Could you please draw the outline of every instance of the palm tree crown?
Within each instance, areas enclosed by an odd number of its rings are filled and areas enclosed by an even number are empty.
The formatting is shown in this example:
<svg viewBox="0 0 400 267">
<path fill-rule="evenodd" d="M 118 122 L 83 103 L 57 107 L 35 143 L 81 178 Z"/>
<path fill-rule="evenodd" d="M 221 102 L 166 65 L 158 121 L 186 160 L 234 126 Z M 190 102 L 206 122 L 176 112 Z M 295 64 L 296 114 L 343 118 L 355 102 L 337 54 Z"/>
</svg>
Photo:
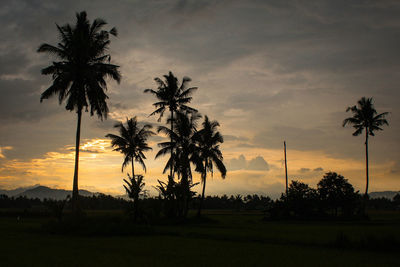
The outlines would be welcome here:
<svg viewBox="0 0 400 267">
<path fill-rule="evenodd" d="M 155 106 L 156 110 L 150 114 L 150 116 L 158 114 L 160 115 L 158 121 L 160 121 L 164 114 L 167 108 L 173 113 L 179 109 L 191 112 L 198 111 L 186 105 L 192 101 L 191 95 L 198 87 L 192 87 L 188 88 L 188 83 L 192 80 L 188 77 L 184 77 L 181 84 L 179 86 L 178 80 L 171 71 L 169 74 L 163 76 L 165 81 L 159 78 L 158 77 L 154 79 L 158 85 L 157 90 L 149 89 L 144 90 L 145 93 L 150 93 L 156 96 L 159 101 L 153 104 Z"/>
<path fill-rule="evenodd" d="M 163 133 L 170 137 L 171 141 L 164 142 L 157 144 L 161 148 L 156 155 L 156 158 L 167 154 L 168 153 L 173 153 L 173 157 L 171 157 L 164 168 L 164 172 L 168 169 L 173 169 L 181 177 L 191 179 L 192 175 L 191 176 L 190 162 L 193 162 L 193 158 L 196 152 L 196 148 L 193 137 L 197 130 L 197 122 L 201 117 L 200 113 L 194 112 L 190 113 L 186 112 L 177 112 L 174 127 L 172 131 L 168 128 L 164 126 L 159 126 L 158 131 Z M 176 159 L 173 162 L 172 158 Z M 168 121 L 172 119 L 169 117 Z"/>
<path fill-rule="evenodd" d="M 216 166 L 219 171 L 220 171 L 222 178 L 225 178 L 227 172 L 225 167 L 223 163 L 223 158 L 222 153 L 220 150 L 219 144 L 224 142 L 222 135 L 217 131 L 217 127 L 219 127 L 219 123 L 216 121 L 210 121 L 206 115 L 204 121 L 202 124 L 203 128 L 195 134 L 194 138 L 199 150 L 199 156 L 204 163 L 203 168 L 204 166 L 203 172 L 205 173 L 210 172 L 213 176 L 213 162 Z"/>
<path fill-rule="evenodd" d="M 388 114 L 388 112 L 383 112 L 385 113 L 378 114 L 374 107 L 372 98 L 367 98 L 363 97 L 358 101 L 357 106 L 348 107 L 346 112 L 351 111 L 353 114 L 353 116 L 345 119 L 343 122 L 343 128 L 348 124 L 352 125 L 356 130 L 352 135 L 356 136 L 360 135 L 365 128 L 365 130 L 367 135 L 374 136 L 374 131 L 384 130 L 380 127 L 388 123 L 385 118 Z"/>
<path fill-rule="evenodd" d="M 75 110 L 79 111 L 90 106 L 90 112 L 92 116 L 95 112 L 99 118 L 107 117 L 108 109 L 106 101 L 108 97 L 104 92 L 107 88 L 105 78 L 109 77 L 120 83 L 121 76 L 116 65 L 110 64 L 110 55 L 105 53 L 108 51 L 110 42 L 109 38 L 110 34 L 116 36 L 118 31 L 113 27 L 109 32 L 101 28 L 107 24 L 103 19 L 95 19 L 92 24 L 87 18 L 87 13 L 84 11 L 76 14 L 77 20 L 74 26 L 67 24 L 63 26 L 57 25 L 61 40 L 56 46 L 44 43 L 39 47 L 38 52 L 44 52 L 54 55 L 61 60 L 42 70 L 42 74 L 47 75 L 52 75 L 53 80 L 53 84 L 42 93 L 40 100 L 47 99 L 53 95 L 58 94 L 60 104 L 66 99 L 66 109 L 71 111 Z"/>
<path fill-rule="evenodd" d="M 146 167 L 144 161 L 145 157 L 144 152 L 151 150 L 152 148 L 148 146 L 147 142 L 147 138 L 155 134 L 150 130 L 152 126 L 146 123 L 141 129 L 138 125 L 136 117 L 134 117 L 126 121 L 126 127 L 122 122 L 116 123 L 114 127 L 119 129 L 119 134 L 121 135 L 108 134 L 105 136 L 111 139 L 111 144 L 114 148 L 114 151 L 118 151 L 125 155 L 125 157 L 122 166 L 122 171 L 130 162 L 132 165 L 132 177 L 134 177 L 134 161 L 138 162 L 143 168 L 146 172 Z"/>
</svg>

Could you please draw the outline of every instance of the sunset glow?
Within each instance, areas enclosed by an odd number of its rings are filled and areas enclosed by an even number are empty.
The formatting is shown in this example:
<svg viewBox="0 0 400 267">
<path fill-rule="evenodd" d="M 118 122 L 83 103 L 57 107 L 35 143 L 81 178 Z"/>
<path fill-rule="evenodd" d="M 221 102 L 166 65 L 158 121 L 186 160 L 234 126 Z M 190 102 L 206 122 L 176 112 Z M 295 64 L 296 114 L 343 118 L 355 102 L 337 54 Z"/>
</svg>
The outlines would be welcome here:
<svg viewBox="0 0 400 267">
<path fill-rule="evenodd" d="M 373 97 L 378 112 L 389 112 L 389 126 L 370 139 L 370 191 L 400 190 L 400 104 L 400 86 L 399 17 L 394 13 L 386 14 L 374 11 L 377 5 L 381 10 L 400 9 L 399 3 L 365 3 L 363 9 L 352 5 L 346 12 L 339 8 L 305 4 L 301 6 L 291 1 L 283 6 L 260 2 L 250 4 L 244 1 L 208 1 L 204 4 L 169 4 L 156 1 L 121 1 L 107 8 L 87 2 L 68 1 L 57 5 L 48 2 L 38 3 L 35 7 L 24 2 L 24 8 L 16 8 L 16 3 L 7 0 L 2 6 L 2 35 L 8 37 L 1 44 L 0 88 L 3 94 L 0 104 L 0 188 L 9 189 L 37 184 L 71 190 L 74 170 L 76 113 L 65 111 L 65 103 L 58 105 L 58 97 L 40 102 L 40 94 L 51 85 L 51 79 L 41 75 L 40 71 L 54 59 L 35 52 L 42 42 L 57 43 L 56 25 L 72 21 L 77 10 L 86 10 L 91 18 L 104 17 L 110 26 L 118 27 L 119 35 L 111 41 L 112 62 L 119 66 L 123 77 L 120 84 L 108 80 L 108 119 L 103 121 L 85 112 L 83 116 L 80 149 L 79 188 L 116 195 L 124 194 L 122 180 L 130 171 L 130 167 L 121 172 L 123 155 L 113 150 L 106 134 L 117 133 L 114 124 L 137 115 L 139 123 L 151 123 L 155 130 L 165 123 L 166 115 L 159 123 L 156 116 L 149 116 L 154 109 L 155 98 L 142 92 L 147 88 L 156 88 L 155 77 L 161 77 L 171 71 L 181 80 L 185 75 L 192 78 L 190 85 L 197 87 L 191 106 L 220 123 L 219 129 L 225 140 L 221 147 L 228 173 L 223 180 L 217 171 L 207 182 L 207 195 L 256 194 L 278 197 L 284 190 L 283 141 L 287 142 L 289 180 L 300 180 L 314 187 L 327 171 L 333 171 L 341 174 L 352 183 L 357 190 L 363 191 L 365 186 L 365 161 L 363 137 L 352 137 L 352 127 L 342 128 L 342 121 L 347 117 L 346 108 L 355 104 L 362 96 Z M 157 180 L 166 181 L 167 175 L 162 172 L 168 157 L 154 159 L 165 136 L 158 135 L 148 139 L 153 150 L 146 154 L 147 174 L 137 164 L 136 171 L 145 175 L 146 190 L 156 196 Z M 194 182 L 200 181 L 200 175 L 195 173 Z M 198 193 L 202 188 L 198 186 L 194 188 Z"/>
</svg>

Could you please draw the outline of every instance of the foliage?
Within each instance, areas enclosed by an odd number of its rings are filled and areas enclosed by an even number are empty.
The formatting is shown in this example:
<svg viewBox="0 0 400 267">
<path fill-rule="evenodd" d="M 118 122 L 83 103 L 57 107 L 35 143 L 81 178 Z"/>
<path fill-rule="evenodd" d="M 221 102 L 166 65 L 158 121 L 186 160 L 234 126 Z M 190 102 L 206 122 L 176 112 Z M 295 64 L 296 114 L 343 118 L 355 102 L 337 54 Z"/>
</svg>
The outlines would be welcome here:
<svg viewBox="0 0 400 267">
<path fill-rule="evenodd" d="M 308 216 L 314 216 L 317 212 L 318 208 L 317 203 L 318 205 L 318 191 L 310 187 L 306 184 L 298 181 L 292 181 L 288 188 L 288 193 L 286 196 L 282 196 L 289 209 L 294 215 L 296 217 L 304 218 Z"/>
<path fill-rule="evenodd" d="M 143 175 L 136 175 L 131 177 L 128 173 L 128 180 L 124 179 L 123 179 L 126 184 L 124 187 L 128 195 L 133 201 L 133 218 L 135 222 L 138 218 L 139 212 L 139 197 L 142 193 L 143 196 L 143 189 L 145 185 L 143 181 Z"/>
<path fill-rule="evenodd" d="M 341 209 L 344 215 L 351 215 L 355 212 L 356 204 L 358 198 L 358 194 L 354 190 L 353 186 L 342 176 L 334 172 L 328 172 L 318 184 L 318 191 L 321 202 L 322 207 L 326 210 L 334 210 L 336 217 L 338 213 L 338 209 Z"/>
<path fill-rule="evenodd" d="M 287 195 L 282 194 L 281 198 L 277 200 L 266 208 L 266 214 L 268 218 L 275 219 L 286 218 L 311 219 L 333 217 L 351 218 L 359 215 L 361 208 L 361 198 L 357 191 L 355 193 L 353 186 L 342 176 L 334 172 L 327 172 L 319 182 L 316 189 L 310 188 L 307 184 L 297 181 L 292 181 L 289 186 Z"/>
<path fill-rule="evenodd" d="M 157 98 L 158 102 L 156 102 L 152 105 L 157 109 L 149 115 L 157 115 L 158 113 L 159 117 L 158 121 L 160 121 L 164 114 L 167 109 L 172 112 L 179 110 L 190 112 L 198 111 L 186 105 L 191 102 L 192 98 L 191 96 L 196 89 L 197 91 L 197 87 L 192 87 L 188 88 L 188 85 L 191 80 L 189 77 L 184 77 L 180 85 L 179 84 L 178 79 L 174 76 L 171 70 L 168 75 L 164 75 L 164 81 L 156 76 L 155 80 L 158 86 L 157 90 L 151 89 L 145 89 L 144 92 L 153 94 Z"/>
<path fill-rule="evenodd" d="M 195 164 L 199 169 L 198 150 L 193 137 L 197 131 L 197 122 L 201 116 L 197 112 L 187 113 L 177 112 L 174 124 L 172 130 L 163 126 L 158 127 L 158 131 L 163 133 L 170 137 L 170 141 L 164 142 L 158 144 L 161 148 L 156 155 L 156 158 L 163 156 L 169 153 L 173 155 L 169 160 L 163 171 L 166 172 L 168 168 L 173 169 L 173 173 L 177 173 L 178 177 L 178 182 L 173 181 L 171 174 L 168 182 L 170 185 L 174 185 L 175 198 L 177 203 L 176 208 L 176 214 L 181 217 L 186 217 L 188 211 L 189 203 L 194 195 L 190 189 L 197 184 L 193 184 L 192 175 L 191 164 Z"/>
<path fill-rule="evenodd" d="M 132 165 L 132 176 L 135 176 L 134 169 L 134 161 L 139 162 L 146 172 L 146 166 L 144 162 L 145 157 L 144 152 L 151 150 L 152 148 L 148 146 L 147 142 L 147 138 L 155 134 L 155 133 L 149 130 L 153 127 L 149 124 L 145 124 L 141 129 L 138 125 L 136 116 L 128 120 L 127 118 L 126 126 L 121 122 L 116 123 L 113 127 L 118 128 L 120 135 L 108 134 L 105 136 L 111 139 L 111 144 L 115 151 L 121 152 L 125 157 L 122 166 L 122 171 L 130 162 Z"/>
<path fill-rule="evenodd" d="M 223 163 L 223 156 L 219 146 L 220 143 L 223 143 L 223 138 L 221 134 L 217 130 L 219 123 L 216 121 L 210 121 L 206 115 L 203 124 L 202 122 L 202 127 L 199 131 L 194 133 L 192 138 L 196 146 L 195 150 L 196 150 L 192 157 L 197 164 L 196 169 L 198 171 L 202 174 L 201 176 L 201 180 L 203 184 L 203 188 L 202 192 L 201 199 L 198 211 L 198 215 L 200 215 L 205 194 L 205 189 L 206 183 L 207 173 L 210 172 L 212 177 L 214 172 L 214 163 L 219 171 L 220 171 L 222 178 L 225 178 L 227 171 L 225 166 Z"/>
</svg>

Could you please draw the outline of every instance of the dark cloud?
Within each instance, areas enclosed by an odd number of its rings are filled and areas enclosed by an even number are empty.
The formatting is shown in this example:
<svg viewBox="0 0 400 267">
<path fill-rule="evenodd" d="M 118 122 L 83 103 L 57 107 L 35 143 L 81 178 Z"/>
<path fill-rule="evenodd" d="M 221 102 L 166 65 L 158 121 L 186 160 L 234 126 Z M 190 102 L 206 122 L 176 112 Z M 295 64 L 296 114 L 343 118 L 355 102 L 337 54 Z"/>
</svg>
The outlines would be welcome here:
<svg viewBox="0 0 400 267">
<path fill-rule="evenodd" d="M 315 172 L 322 172 L 323 170 L 323 168 L 319 167 L 312 170 Z"/>
<path fill-rule="evenodd" d="M 17 78 L 15 79 L 0 79 L 0 89 L 2 96 L 0 99 L 0 121 L 4 123 L 14 123 L 32 121 L 37 121 L 44 117 L 46 117 L 58 112 L 57 105 L 54 105 L 54 100 L 52 103 L 40 104 L 40 87 L 42 83 L 36 80 L 26 80 Z"/>
</svg>

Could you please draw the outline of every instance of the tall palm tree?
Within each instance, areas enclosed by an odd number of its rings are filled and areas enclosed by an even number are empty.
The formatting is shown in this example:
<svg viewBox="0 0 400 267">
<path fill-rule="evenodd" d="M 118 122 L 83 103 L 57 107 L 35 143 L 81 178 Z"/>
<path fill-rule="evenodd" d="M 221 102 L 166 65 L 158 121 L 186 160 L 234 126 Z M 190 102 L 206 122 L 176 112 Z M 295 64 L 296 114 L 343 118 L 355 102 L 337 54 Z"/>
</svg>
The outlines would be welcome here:
<svg viewBox="0 0 400 267">
<path fill-rule="evenodd" d="M 56 25 L 60 36 L 60 42 L 55 46 L 45 43 L 40 46 L 37 51 L 51 54 L 60 60 L 41 70 L 43 75 L 52 75 L 52 85 L 41 94 L 40 102 L 58 94 L 59 104 L 66 100 L 66 109 L 70 111 L 76 110 L 77 114 L 77 123 L 75 157 L 75 164 L 72 199 L 74 211 L 78 211 L 78 175 L 80 134 L 82 111 L 84 108 L 87 112 L 89 105 L 91 117 L 95 112 L 100 119 L 107 118 L 108 108 L 106 101 L 108 97 L 104 92 L 107 88 L 106 77 L 110 78 L 120 83 L 121 76 L 116 65 L 110 64 L 111 57 L 107 52 L 109 48 L 110 40 L 110 34 L 116 36 L 118 31 L 114 28 L 108 31 L 102 29 L 107 23 L 102 19 L 97 18 L 91 24 L 87 17 L 86 11 L 75 14 L 77 19 L 75 25 L 67 24 L 63 26 Z"/>
<path fill-rule="evenodd" d="M 369 171 L 368 148 L 368 136 L 375 136 L 374 131 L 384 130 L 380 127 L 388 123 L 385 117 L 389 112 L 385 112 L 378 115 L 374 107 L 372 98 L 368 98 L 362 97 L 357 103 L 357 105 L 347 108 L 346 112 L 352 111 L 353 116 L 345 119 L 343 122 L 343 128 L 348 124 L 352 125 L 356 130 L 353 134 L 353 136 L 357 136 L 361 134 L 364 129 L 365 131 L 365 142 L 366 164 L 366 184 L 365 197 L 368 197 L 369 177 Z"/>
<path fill-rule="evenodd" d="M 147 138 L 155 134 L 155 133 L 149 130 L 153 127 L 147 123 L 141 128 L 138 127 L 137 119 L 136 116 L 128 120 L 127 118 L 126 126 L 121 122 L 117 123 L 114 127 L 119 129 L 120 136 L 112 134 L 107 134 L 106 137 L 111 139 L 111 144 L 115 151 L 121 152 L 125 157 L 122 166 L 122 172 L 127 165 L 131 162 L 132 172 L 132 177 L 135 177 L 134 165 L 134 161 L 138 162 L 146 172 L 146 167 L 144 161 L 145 157 L 144 152 L 151 150 L 152 148 L 148 146 L 147 142 Z"/>
<path fill-rule="evenodd" d="M 157 77 L 154 79 L 158 85 L 157 90 L 149 89 L 145 89 L 143 93 L 150 93 L 156 96 L 158 101 L 152 105 L 155 106 L 156 110 L 150 114 L 150 116 L 154 115 L 159 114 L 158 121 L 161 121 L 165 111 L 169 110 L 170 114 L 170 119 L 169 121 L 171 125 L 170 130 L 173 131 L 175 118 L 173 114 L 179 110 L 189 112 L 197 112 L 197 110 L 186 105 L 191 102 L 192 98 L 191 96 L 196 89 L 197 91 L 197 87 L 192 87 L 188 88 L 188 83 L 192 80 L 188 77 L 184 77 L 180 85 L 177 79 L 170 70 L 168 75 L 163 75 L 165 81 Z M 170 150 L 171 156 L 170 162 L 173 162 L 173 149 Z M 173 170 L 171 167 L 170 172 L 170 176 L 173 177 Z M 171 143 L 173 142 L 171 135 Z"/>
<path fill-rule="evenodd" d="M 225 178 L 227 171 L 225 166 L 223 163 L 223 158 L 222 153 L 218 144 L 223 143 L 223 138 L 221 134 L 217 131 L 217 127 L 219 127 L 219 123 L 216 121 L 210 121 L 206 115 L 204 121 L 202 124 L 203 128 L 196 133 L 193 138 L 197 144 L 198 154 L 201 163 L 200 168 L 196 169 L 201 172 L 201 178 L 203 186 L 202 192 L 201 199 L 198 211 L 198 216 L 200 216 L 203 202 L 204 201 L 206 184 L 207 172 L 210 172 L 213 177 L 214 169 L 214 163 L 221 174 L 223 179 Z"/>
</svg>

